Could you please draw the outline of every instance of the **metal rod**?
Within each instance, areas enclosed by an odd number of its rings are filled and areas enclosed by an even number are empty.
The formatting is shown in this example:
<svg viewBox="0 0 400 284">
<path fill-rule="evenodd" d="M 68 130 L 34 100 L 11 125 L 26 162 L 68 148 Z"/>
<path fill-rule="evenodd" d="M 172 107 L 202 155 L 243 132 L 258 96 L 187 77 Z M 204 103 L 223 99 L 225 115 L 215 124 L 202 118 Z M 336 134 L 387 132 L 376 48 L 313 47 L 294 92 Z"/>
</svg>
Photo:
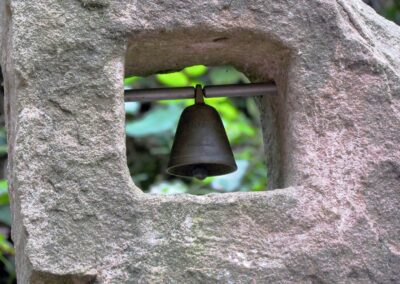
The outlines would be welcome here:
<svg viewBox="0 0 400 284">
<path fill-rule="evenodd" d="M 251 83 L 253 84 L 248 84 L 205 86 L 204 91 L 205 97 L 211 98 L 220 97 L 233 97 L 250 96 L 273 95 L 277 95 L 277 89 L 275 83 Z M 136 101 L 141 101 L 146 102 L 158 100 L 166 100 L 195 98 L 195 88 L 191 87 L 180 87 L 178 88 L 164 88 L 142 89 L 137 89 L 125 90 L 125 102 Z"/>
<path fill-rule="evenodd" d="M 144 101 L 146 102 L 160 100 L 166 100 L 181 99 L 194 98 L 194 87 L 182 87 L 178 88 L 163 88 L 143 89 L 139 89 L 125 90 L 125 102 L 136 101 Z"/>
<path fill-rule="evenodd" d="M 277 95 L 277 90 L 276 85 L 272 83 L 256 83 L 252 84 L 246 84 L 238 85 L 240 84 L 232 85 L 225 85 L 209 86 L 205 86 L 204 93 L 206 98 L 225 97 L 237 97 L 252 96 L 273 95 Z"/>
</svg>

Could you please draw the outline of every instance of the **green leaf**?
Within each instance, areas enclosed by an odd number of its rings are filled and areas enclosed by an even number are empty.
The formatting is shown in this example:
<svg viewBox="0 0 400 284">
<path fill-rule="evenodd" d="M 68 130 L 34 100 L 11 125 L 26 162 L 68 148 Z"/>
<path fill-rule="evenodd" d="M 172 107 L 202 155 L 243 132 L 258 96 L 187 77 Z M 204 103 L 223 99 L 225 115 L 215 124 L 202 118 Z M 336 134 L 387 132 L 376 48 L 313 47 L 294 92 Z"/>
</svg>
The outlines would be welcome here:
<svg viewBox="0 0 400 284">
<path fill-rule="evenodd" d="M 191 77 L 198 77 L 205 74 L 207 71 L 207 67 L 203 65 L 197 65 L 189 67 L 188 67 L 183 70 L 185 73 Z"/>
<path fill-rule="evenodd" d="M 223 119 L 231 121 L 236 119 L 238 116 L 238 112 L 236 108 L 228 101 L 224 103 L 222 103 L 220 104 L 215 106 L 217 110 L 221 115 Z"/>
<path fill-rule="evenodd" d="M 158 184 L 152 186 L 150 190 L 150 193 L 157 194 L 177 194 L 184 193 L 188 191 L 188 189 L 187 185 L 183 183 L 184 182 L 177 180 L 179 181 L 167 182 L 162 182 Z"/>
<path fill-rule="evenodd" d="M 231 192 L 236 190 L 239 189 L 242 180 L 246 172 L 249 165 L 249 162 L 245 160 L 240 160 L 236 161 L 238 167 L 237 171 L 233 172 L 233 173 L 222 176 L 219 176 L 215 177 L 211 184 L 213 188 L 220 191 Z"/>
<path fill-rule="evenodd" d="M 128 87 L 133 85 L 136 81 L 140 79 L 140 77 L 134 76 L 130 76 L 132 77 L 128 77 L 124 79 L 124 86 Z"/>
<path fill-rule="evenodd" d="M 243 74 L 231 67 L 225 66 L 227 67 L 216 67 L 211 70 L 210 73 L 211 80 L 212 84 L 217 85 L 228 84 L 232 84 L 239 83 L 243 77 Z"/>
<path fill-rule="evenodd" d="M 4 189 L 7 190 L 8 188 L 8 181 L 4 179 L 0 180 L 0 189 Z"/>
<path fill-rule="evenodd" d="M 11 226 L 11 216 L 10 207 L 7 205 L 1 205 L 0 208 L 0 222 L 1 222 L 9 226 Z"/>
<path fill-rule="evenodd" d="M 161 83 L 167 86 L 172 87 L 182 87 L 187 86 L 189 85 L 189 81 L 186 75 L 182 72 L 173 72 L 175 73 L 161 74 L 156 75 L 157 80 Z"/>
<path fill-rule="evenodd" d="M 1 127 L 0 130 L 0 145 L 1 145 L 0 147 L 2 154 L 7 152 L 7 136 L 6 129 L 3 127 Z"/>
<path fill-rule="evenodd" d="M 0 180 L 0 205 L 8 205 L 9 203 L 8 189 L 8 185 L 7 180 Z"/>
<path fill-rule="evenodd" d="M 140 109 L 140 103 L 136 102 L 125 102 L 125 112 L 129 114 L 133 115 L 137 114 Z"/>
<path fill-rule="evenodd" d="M 0 145 L 0 155 L 2 155 L 7 154 L 8 150 L 8 146 L 6 145 Z"/>
<path fill-rule="evenodd" d="M 260 117 L 261 115 L 258 107 L 254 98 L 249 98 L 247 99 L 246 100 L 246 108 L 248 112 L 251 116 L 253 121 L 256 122 L 257 126 L 260 122 Z"/>
<path fill-rule="evenodd" d="M 227 134 L 231 143 L 236 144 L 243 144 L 245 145 L 255 141 L 254 138 L 257 133 L 255 129 L 251 123 L 242 115 L 241 115 L 232 121 L 223 120 Z"/>
<path fill-rule="evenodd" d="M 393 21 L 396 19 L 397 9 L 395 6 L 391 6 L 393 7 L 388 7 L 384 13 L 385 17 Z"/>
<path fill-rule="evenodd" d="M 137 120 L 127 123 L 126 128 L 126 135 L 134 137 L 143 137 L 153 135 L 163 135 L 167 131 L 173 131 L 176 127 L 182 108 L 180 105 L 175 104 L 171 104 L 164 107 L 159 107 L 145 114 L 142 119 Z"/>
<path fill-rule="evenodd" d="M 8 254 L 14 254 L 14 250 L 12 244 L 9 242 L 4 234 L 0 233 L 0 252 L 2 253 L 4 252 Z"/>
</svg>

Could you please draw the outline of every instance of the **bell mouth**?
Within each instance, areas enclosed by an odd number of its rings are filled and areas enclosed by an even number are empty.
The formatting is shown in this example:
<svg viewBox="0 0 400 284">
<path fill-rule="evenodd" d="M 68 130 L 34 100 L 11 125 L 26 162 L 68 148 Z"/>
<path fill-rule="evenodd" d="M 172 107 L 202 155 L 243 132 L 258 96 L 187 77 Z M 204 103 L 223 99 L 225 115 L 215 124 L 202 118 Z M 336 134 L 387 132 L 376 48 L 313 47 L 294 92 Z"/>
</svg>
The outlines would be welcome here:
<svg viewBox="0 0 400 284">
<path fill-rule="evenodd" d="M 218 176 L 228 174 L 233 172 L 237 170 L 237 166 L 233 165 L 214 163 L 201 163 L 197 164 L 187 164 L 175 165 L 167 168 L 166 172 L 171 175 L 182 177 L 194 177 L 202 180 L 203 179 L 210 176 Z"/>
</svg>

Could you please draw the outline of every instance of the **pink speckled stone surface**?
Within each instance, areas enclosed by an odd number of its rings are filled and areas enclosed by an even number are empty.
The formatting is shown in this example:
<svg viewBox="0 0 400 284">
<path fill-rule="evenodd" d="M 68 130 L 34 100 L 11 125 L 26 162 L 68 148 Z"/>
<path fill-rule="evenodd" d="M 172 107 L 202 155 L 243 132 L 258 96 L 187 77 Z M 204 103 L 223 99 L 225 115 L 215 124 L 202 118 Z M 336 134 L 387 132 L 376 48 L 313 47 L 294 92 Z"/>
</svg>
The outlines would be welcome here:
<svg viewBox="0 0 400 284">
<path fill-rule="evenodd" d="M 5 80 L 7 123 L 9 138 L 9 174 L 13 216 L 13 238 L 16 248 L 18 283 L 400 283 L 400 28 L 381 17 L 359 0 L 269 0 L 265 1 L 191 0 L 166 1 L 106 0 L 7 0 L 0 3 L 2 44 L 1 65 Z M 209 65 L 232 64 L 255 81 L 275 80 L 279 90 L 278 97 L 259 100 L 272 191 L 200 196 L 181 195 L 171 196 L 145 195 L 133 184 L 128 172 L 125 155 L 123 75 L 144 75 L 166 70 L 175 70 L 198 63 Z"/>
</svg>

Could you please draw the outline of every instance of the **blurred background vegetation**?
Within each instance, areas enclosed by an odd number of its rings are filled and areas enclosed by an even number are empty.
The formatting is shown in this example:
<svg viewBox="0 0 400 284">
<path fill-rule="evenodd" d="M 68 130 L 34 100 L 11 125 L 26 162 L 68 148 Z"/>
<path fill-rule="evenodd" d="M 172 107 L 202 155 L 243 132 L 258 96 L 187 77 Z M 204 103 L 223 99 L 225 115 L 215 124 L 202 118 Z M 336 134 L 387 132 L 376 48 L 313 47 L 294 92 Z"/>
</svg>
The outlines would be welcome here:
<svg viewBox="0 0 400 284">
<path fill-rule="evenodd" d="M 259 129 L 259 117 L 257 107 L 252 99 L 232 99 L 220 98 L 206 101 L 217 109 L 221 115 L 234 152 L 238 167 L 238 171 L 229 175 L 199 181 L 187 179 L 178 179 L 164 173 L 168 159 L 169 153 L 177 123 L 181 112 L 186 106 L 192 104 L 192 100 L 170 101 L 151 103 L 129 103 L 125 104 L 126 114 L 126 136 L 128 165 L 134 182 L 146 192 L 169 194 L 178 193 L 205 194 L 211 192 L 257 191 L 266 189 L 267 177 L 263 157 L 263 148 L 261 136 Z M 125 83 L 125 88 L 144 88 L 186 86 L 198 84 L 209 85 L 244 83 L 248 82 L 247 77 L 228 66 L 213 67 L 199 66 L 194 66 L 172 74 L 160 74 L 145 78 L 134 77 L 126 78 Z M 7 188 L 6 174 L 7 152 L 6 131 L 4 125 L 4 117 L 3 92 L 1 88 L 0 101 L 0 284 L 7 284 L 16 283 L 14 260 L 14 251 L 10 235 L 11 218 Z M 400 0 L 363 0 L 386 18 L 400 24 Z M 142 162 L 134 164 L 134 160 Z"/>
<path fill-rule="evenodd" d="M 398 24 L 400 24 L 400 0 L 364 0 L 365 4 L 366 3 L 376 10 L 379 14 L 388 19 Z"/>
</svg>

